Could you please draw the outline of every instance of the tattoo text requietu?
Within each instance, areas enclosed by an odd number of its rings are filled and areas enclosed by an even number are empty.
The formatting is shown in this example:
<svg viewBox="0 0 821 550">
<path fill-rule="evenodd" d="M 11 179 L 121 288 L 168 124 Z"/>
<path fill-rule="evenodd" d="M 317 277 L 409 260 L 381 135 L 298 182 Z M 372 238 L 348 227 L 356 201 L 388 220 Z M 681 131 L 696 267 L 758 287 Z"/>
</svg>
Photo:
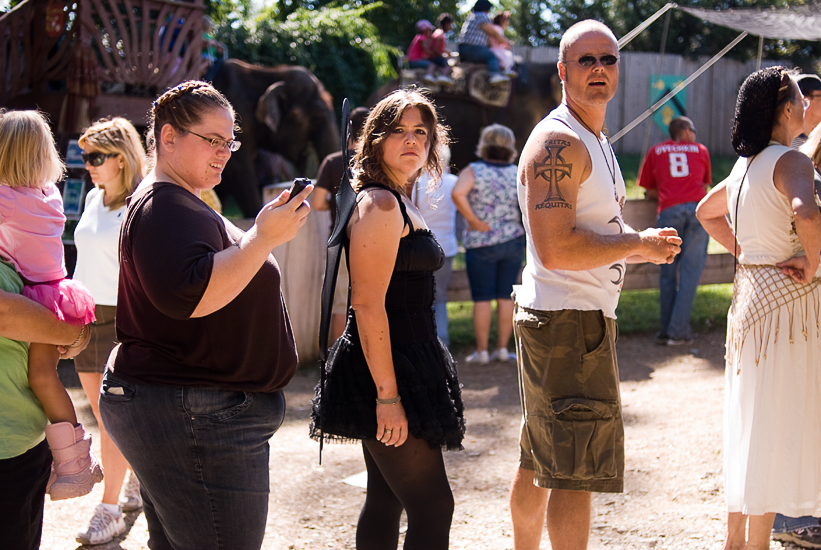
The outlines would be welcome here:
<svg viewBox="0 0 821 550">
<path fill-rule="evenodd" d="M 572 209 L 572 205 L 563 198 L 559 184 L 564 179 L 571 176 L 572 164 L 567 163 L 562 156 L 562 151 L 571 145 L 569 141 L 552 139 L 545 141 L 544 146 L 547 153 L 541 162 L 534 162 L 534 177 L 544 179 L 548 185 L 547 197 L 539 204 L 535 205 L 535 210 L 558 208 Z"/>
</svg>

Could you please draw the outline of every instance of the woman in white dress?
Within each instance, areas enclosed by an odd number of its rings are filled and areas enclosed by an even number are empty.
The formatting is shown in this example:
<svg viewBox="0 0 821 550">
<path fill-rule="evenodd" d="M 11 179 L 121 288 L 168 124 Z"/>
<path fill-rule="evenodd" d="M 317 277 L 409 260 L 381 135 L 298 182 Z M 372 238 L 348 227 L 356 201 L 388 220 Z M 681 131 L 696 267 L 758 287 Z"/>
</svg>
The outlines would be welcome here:
<svg viewBox="0 0 821 550">
<path fill-rule="evenodd" d="M 734 148 L 740 157 L 729 177 L 718 185 L 699 204 L 697 216 L 710 235 L 736 255 L 738 261 L 732 306 L 728 317 L 724 428 L 724 471 L 728 521 L 726 550 L 756 550 L 769 548 L 770 533 L 776 511 L 790 516 L 821 515 L 821 329 L 819 323 L 821 299 L 819 263 L 821 259 L 821 216 L 813 188 L 813 168 L 811 160 L 788 146 L 802 130 L 805 105 L 793 74 L 782 67 L 771 67 L 749 75 L 739 91 L 732 134 Z"/>
</svg>

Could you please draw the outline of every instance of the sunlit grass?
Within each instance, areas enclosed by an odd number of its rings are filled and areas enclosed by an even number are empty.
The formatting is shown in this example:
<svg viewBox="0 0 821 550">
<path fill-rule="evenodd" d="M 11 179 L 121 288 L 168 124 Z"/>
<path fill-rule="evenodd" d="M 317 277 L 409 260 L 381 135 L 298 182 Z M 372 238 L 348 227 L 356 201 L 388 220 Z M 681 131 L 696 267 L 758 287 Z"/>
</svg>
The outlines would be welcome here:
<svg viewBox="0 0 821 550">
<path fill-rule="evenodd" d="M 622 293 L 617 311 L 619 330 L 620 334 L 643 333 L 652 333 L 658 331 L 660 319 L 659 289 L 626 291 Z M 701 285 L 696 294 L 691 317 L 691 324 L 694 331 L 702 333 L 713 330 L 722 330 L 726 328 L 726 317 L 732 298 L 732 284 Z M 449 322 L 449 332 L 451 347 L 454 351 L 469 351 L 475 348 L 472 320 L 472 302 L 449 302 L 448 306 Z M 495 342 L 497 332 L 494 306 L 494 318 L 492 322 L 490 342 Z M 508 348 L 513 348 L 512 341 Z"/>
</svg>

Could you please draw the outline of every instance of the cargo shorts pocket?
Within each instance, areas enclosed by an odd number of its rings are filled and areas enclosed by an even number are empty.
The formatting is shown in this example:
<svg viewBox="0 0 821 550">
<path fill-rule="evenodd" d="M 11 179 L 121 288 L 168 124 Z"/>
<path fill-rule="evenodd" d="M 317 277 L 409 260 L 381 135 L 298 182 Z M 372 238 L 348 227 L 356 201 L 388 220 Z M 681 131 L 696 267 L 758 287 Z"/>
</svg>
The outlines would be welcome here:
<svg viewBox="0 0 821 550">
<path fill-rule="evenodd" d="M 553 478 L 583 481 L 616 479 L 619 475 L 619 471 L 617 446 L 623 443 L 623 431 L 618 403 L 614 403 L 583 398 L 563 398 L 552 400 L 552 406 L 554 415 L 551 421 L 553 461 L 549 466 Z"/>
<path fill-rule="evenodd" d="M 530 310 L 517 305 L 514 315 L 513 323 L 516 326 L 536 329 L 548 325 L 552 317 L 551 312 Z"/>
</svg>

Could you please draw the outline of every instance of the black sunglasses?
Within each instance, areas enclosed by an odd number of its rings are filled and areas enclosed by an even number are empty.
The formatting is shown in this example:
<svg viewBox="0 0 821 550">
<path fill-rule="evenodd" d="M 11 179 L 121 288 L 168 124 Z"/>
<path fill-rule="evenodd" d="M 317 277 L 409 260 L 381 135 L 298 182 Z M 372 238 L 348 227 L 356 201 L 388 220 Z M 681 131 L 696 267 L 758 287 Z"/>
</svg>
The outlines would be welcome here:
<svg viewBox="0 0 821 550">
<path fill-rule="evenodd" d="M 591 67 L 595 65 L 597 61 L 601 61 L 602 65 L 609 66 L 615 65 L 620 60 L 617 56 L 610 54 L 605 54 L 598 57 L 589 54 L 581 57 L 575 62 L 584 67 Z"/>
<path fill-rule="evenodd" d="M 113 158 L 117 156 L 117 154 L 108 154 L 97 152 L 91 153 L 82 153 L 81 156 L 84 163 L 88 163 L 93 167 L 98 167 L 102 165 L 109 158 Z"/>
</svg>

